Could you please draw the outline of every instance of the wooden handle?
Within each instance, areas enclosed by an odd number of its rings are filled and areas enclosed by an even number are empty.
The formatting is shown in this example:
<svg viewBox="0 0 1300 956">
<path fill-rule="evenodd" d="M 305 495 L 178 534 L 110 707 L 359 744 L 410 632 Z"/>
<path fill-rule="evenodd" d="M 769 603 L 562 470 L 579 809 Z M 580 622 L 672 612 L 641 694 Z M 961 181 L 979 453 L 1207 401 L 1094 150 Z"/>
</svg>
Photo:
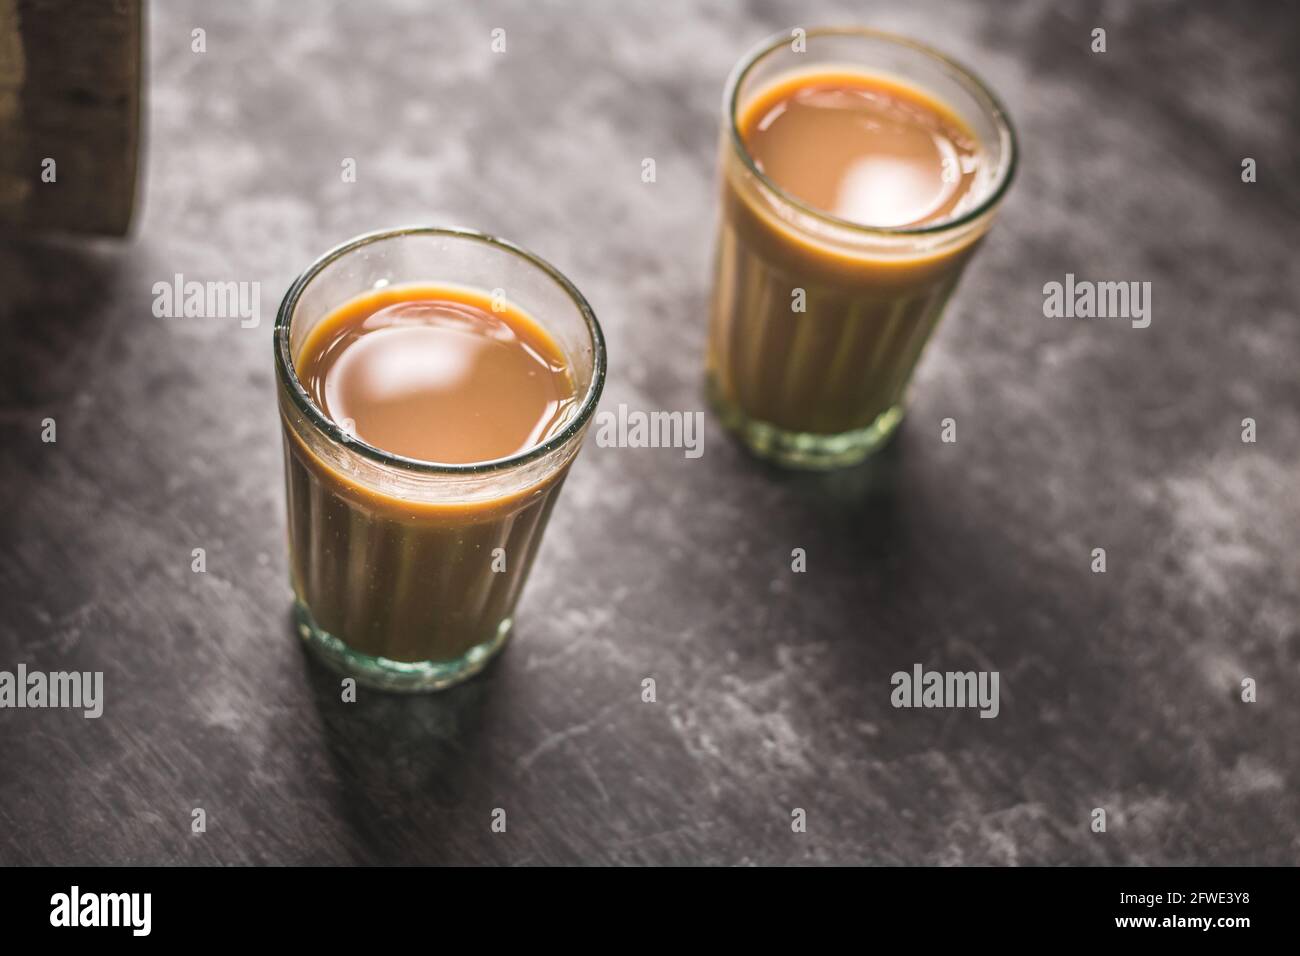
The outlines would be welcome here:
<svg viewBox="0 0 1300 956">
<path fill-rule="evenodd" d="M 57 230 L 116 235 L 127 232 L 134 207 L 139 131 L 142 17 L 140 0 L 0 0 L 0 225 L 16 231 Z"/>
</svg>

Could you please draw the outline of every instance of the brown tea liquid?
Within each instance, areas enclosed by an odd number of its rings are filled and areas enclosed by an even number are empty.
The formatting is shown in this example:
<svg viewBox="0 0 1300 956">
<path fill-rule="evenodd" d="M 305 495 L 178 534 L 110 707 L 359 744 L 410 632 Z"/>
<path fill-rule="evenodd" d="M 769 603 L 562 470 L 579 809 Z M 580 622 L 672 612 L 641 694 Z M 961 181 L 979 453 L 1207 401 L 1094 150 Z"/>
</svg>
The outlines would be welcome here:
<svg viewBox="0 0 1300 956">
<path fill-rule="evenodd" d="M 378 292 L 350 301 L 316 326 L 303 344 L 297 362 L 298 378 L 325 414 L 364 441 L 384 451 L 429 462 L 456 464 L 483 462 L 506 457 L 545 441 L 565 418 L 576 400 L 563 355 L 547 333 L 530 316 L 499 302 L 497 312 L 481 294 L 441 287 L 409 287 L 396 291 Z"/>
<path fill-rule="evenodd" d="M 858 74 L 823 74 L 793 79 L 769 88 L 749 103 L 740 123 L 741 135 L 756 166 L 785 191 L 815 208 L 856 224 L 877 227 L 915 226 L 956 215 L 969 203 L 980 156 L 976 139 L 944 106 L 907 87 Z"/>
<path fill-rule="evenodd" d="M 722 225 L 718 244 L 710 353 L 711 388 L 723 414 L 788 432 L 830 436 L 893 425 L 914 367 L 976 242 L 901 258 L 863 254 L 837 241 L 818 241 L 779 211 L 734 150 L 724 148 Z M 881 228 L 912 228 L 955 218 L 978 204 L 981 151 L 977 138 L 951 110 L 919 90 L 879 76 L 842 70 L 791 74 L 758 91 L 739 107 L 735 126 L 755 166 L 788 197 L 849 224 Z"/>
<path fill-rule="evenodd" d="M 310 609 L 316 625 L 357 652 L 404 662 L 454 660 L 507 628 L 566 467 L 518 495 L 458 504 L 414 501 L 366 485 L 321 459 L 290 428 L 285 431 L 293 583 L 301 603 Z M 378 290 L 348 301 L 320 321 L 307 335 L 294 358 L 298 378 L 319 408 L 352 436 L 389 453 L 439 464 L 470 464 L 508 457 L 546 441 L 565 427 L 578 401 L 562 349 L 530 315 L 477 291 L 441 286 L 403 286 Z"/>
</svg>

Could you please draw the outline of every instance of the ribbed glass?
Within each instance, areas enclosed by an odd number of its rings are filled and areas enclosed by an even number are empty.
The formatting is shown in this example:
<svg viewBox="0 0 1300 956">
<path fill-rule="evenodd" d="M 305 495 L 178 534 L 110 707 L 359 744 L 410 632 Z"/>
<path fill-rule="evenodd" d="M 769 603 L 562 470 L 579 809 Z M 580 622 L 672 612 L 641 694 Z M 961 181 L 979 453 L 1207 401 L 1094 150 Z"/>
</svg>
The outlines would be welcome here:
<svg viewBox="0 0 1300 956">
<path fill-rule="evenodd" d="M 458 682 L 480 669 L 505 641 L 549 517 L 602 390 L 606 366 L 603 337 L 589 306 L 568 280 L 542 260 L 504 241 L 468 231 L 418 227 L 362 236 L 325 255 L 294 283 L 281 306 L 275 329 L 277 380 L 285 449 L 290 565 L 300 634 L 328 664 L 369 684 L 399 690 L 435 689 Z M 346 300 L 379 287 L 409 283 L 458 285 L 500 293 L 543 325 L 564 351 L 579 401 L 551 439 L 508 458 L 472 464 L 432 464 L 391 454 L 346 433 L 316 406 L 297 377 L 293 359 L 312 328 Z"/>
<path fill-rule="evenodd" d="M 802 45 L 786 34 L 769 40 L 736 67 L 726 89 L 720 163 L 721 213 L 716 251 L 708 364 L 710 398 L 723 421 L 758 455 L 792 467 L 827 468 L 859 462 L 883 443 L 901 419 L 911 376 L 968 261 L 989 227 L 1014 171 L 1016 152 L 1013 130 L 1000 104 L 974 76 L 933 50 L 890 35 L 863 29 L 808 30 Z M 895 80 L 922 90 L 950 106 L 979 139 L 984 160 L 975 185 L 980 199 L 966 214 L 917 227 L 875 228 L 852 223 L 806 205 L 766 177 L 746 150 L 738 123 L 751 97 L 793 72 L 815 72 L 820 65 L 828 70 L 853 69 Z"/>
</svg>

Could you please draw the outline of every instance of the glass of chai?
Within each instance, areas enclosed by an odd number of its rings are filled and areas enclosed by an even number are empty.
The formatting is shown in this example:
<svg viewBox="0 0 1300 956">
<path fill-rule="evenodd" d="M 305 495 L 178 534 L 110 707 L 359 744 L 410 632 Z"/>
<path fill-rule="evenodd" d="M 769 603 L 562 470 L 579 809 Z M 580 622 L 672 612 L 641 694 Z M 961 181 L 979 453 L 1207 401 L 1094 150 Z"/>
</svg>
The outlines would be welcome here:
<svg viewBox="0 0 1300 956">
<path fill-rule="evenodd" d="M 792 467 L 829 468 L 858 463 L 883 444 L 901 420 L 909 379 L 960 275 L 988 228 L 1017 164 L 1014 131 L 1000 103 L 974 75 L 933 50 L 901 38 L 865 29 L 831 28 L 795 32 L 767 41 L 738 64 L 726 86 L 721 144 L 722 216 L 716 254 L 708 364 L 709 398 L 724 423 L 758 456 Z"/>
<path fill-rule="evenodd" d="M 583 295 L 552 266 L 508 242 L 469 231 L 416 227 L 363 235 L 327 253 L 292 283 L 276 318 L 274 347 L 286 466 L 290 566 L 299 634 L 327 664 L 369 686 L 412 691 L 444 688 L 475 674 L 503 645 L 548 518 L 602 391 L 607 362 L 601 330 Z"/>
</svg>

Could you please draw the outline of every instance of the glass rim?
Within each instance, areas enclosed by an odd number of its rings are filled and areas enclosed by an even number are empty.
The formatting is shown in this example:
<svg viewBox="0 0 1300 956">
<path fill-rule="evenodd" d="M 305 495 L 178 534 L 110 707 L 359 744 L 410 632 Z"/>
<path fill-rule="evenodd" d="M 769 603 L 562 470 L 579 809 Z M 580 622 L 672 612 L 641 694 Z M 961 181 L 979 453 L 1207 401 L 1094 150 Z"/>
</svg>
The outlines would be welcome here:
<svg viewBox="0 0 1300 956">
<path fill-rule="evenodd" d="M 982 98 L 1008 152 L 998 179 L 974 208 L 958 216 L 919 226 L 886 227 L 866 225 L 836 216 L 796 197 L 775 183 L 758 167 L 744 142 L 738 126 L 740 86 L 753 68 L 768 55 L 787 45 L 791 40 L 790 34 L 778 33 L 763 40 L 742 57 L 733 69 L 726 83 L 723 101 L 731 144 L 749 172 L 781 200 L 818 221 L 865 235 L 881 237 L 909 237 L 935 235 L 966 226 L 994 208 L 1005 194 L 1018 165 L 1018 141 L 1010 116 L 1000 100 L 975 72 L 935 48 L 901 35 L 866 27 L 842 26 L 838 27 L 818 27 L 805 30 L 805 37 L 824 36 L 856 36 L 883 41 L 908 48 L 933 60 Z"/>
<path fill-rule="evenodd" d="M 289 386 L 287 390 L 296 407 L 317 429 L 333 441 L 377 463 L 419 474 L 453 476 L 480 476 L 531 463 L 559 449 L 580 432 L 593 413 L 602 392 L 606 374 L 606 348 L 602 330 L 588 302 L 568 278 L 547 261 L 510 241 L 471 229 L 414 225 L 362 233 L 327 251 L 308 266 L 291 284 L 277 311 L 274 329 L 274 351 L 278 378 Z M 389 452 L 347 433 L 316 404 L 299 379 L 290 350 L 290 331 L 293 314 L 304 291 L 327 266 L 349 253 L 376 242 L 405 236 L 438 236 L 465 239 L 500 249 L 527 261 L 550 277 L 577 307 L 590 334 L 594 357 L 591 378 L 576 414 L 563 429 L 546 440 L 508 456 L 480 462 L 456 463 L 433 462 Z"/>
</svg>

